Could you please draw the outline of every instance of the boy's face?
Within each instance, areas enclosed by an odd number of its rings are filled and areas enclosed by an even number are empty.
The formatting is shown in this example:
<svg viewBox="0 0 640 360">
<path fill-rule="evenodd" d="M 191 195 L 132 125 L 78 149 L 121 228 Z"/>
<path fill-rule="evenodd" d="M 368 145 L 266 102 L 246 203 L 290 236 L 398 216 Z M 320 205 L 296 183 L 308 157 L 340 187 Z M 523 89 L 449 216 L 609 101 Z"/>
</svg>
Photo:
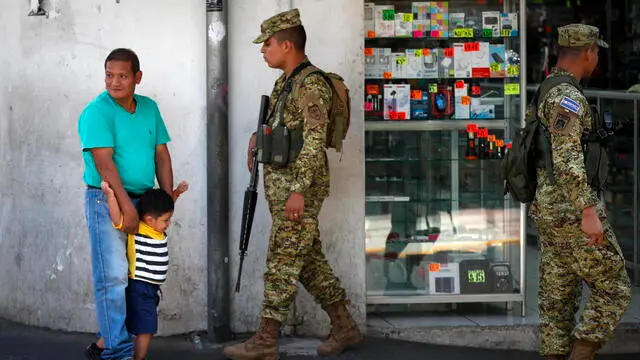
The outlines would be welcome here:
<svg viewBox="0 0 640 360">
<path fill-rule="evenodd" d="M 165 233 L 170 224 L 173 212 L 168 212 L 158 217 L 154 217 L 147 214 L 144 218 L 144 222 L 151 227 L 156 231 L 161 233 Z"/>
</svg>

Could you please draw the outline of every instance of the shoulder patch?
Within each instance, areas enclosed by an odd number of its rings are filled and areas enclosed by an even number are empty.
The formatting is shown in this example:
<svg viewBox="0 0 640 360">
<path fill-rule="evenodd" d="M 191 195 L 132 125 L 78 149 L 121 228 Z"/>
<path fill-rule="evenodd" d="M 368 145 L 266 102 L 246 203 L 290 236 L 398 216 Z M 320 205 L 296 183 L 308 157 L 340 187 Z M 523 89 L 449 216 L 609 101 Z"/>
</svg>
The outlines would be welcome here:
<svg viewBox="0 0 640 360">
<path fill-rule="evenodd" d="M 568 97 L 564 96 L 561 100 L 559 105 L 563 108 L 576 114 L 577 114 L 581 111 L 582 105 L 578 102 Z"/>
</svg>

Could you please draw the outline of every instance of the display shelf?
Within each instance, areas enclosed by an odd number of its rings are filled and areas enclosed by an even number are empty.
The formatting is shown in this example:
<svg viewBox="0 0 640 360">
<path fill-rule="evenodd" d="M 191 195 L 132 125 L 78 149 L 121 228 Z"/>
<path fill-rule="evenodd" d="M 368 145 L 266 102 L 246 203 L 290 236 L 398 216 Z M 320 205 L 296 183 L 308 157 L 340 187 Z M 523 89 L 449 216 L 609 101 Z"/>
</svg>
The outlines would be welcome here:
<svg viewBox="0 0 640 360">
<path fill-rule="evenodd" d="M 437 2 L 387 1 L 365 3 L 364 58 L 365 62 L 364 106 L 365 120 L 365 190 L 367 278 L 367 303 L 374 304 L 484 302 L 524 302 L 524 254 L 522 206 L 504 196 L 500 173 L 501 159 L 507 150 L 509 138 L 514 126 L 522 123 L 525 81 L 519 74 L 524 63 L 525 33 L 521 16 L 525 1 L 479 2 L 467 0 Z"/>
</svg>

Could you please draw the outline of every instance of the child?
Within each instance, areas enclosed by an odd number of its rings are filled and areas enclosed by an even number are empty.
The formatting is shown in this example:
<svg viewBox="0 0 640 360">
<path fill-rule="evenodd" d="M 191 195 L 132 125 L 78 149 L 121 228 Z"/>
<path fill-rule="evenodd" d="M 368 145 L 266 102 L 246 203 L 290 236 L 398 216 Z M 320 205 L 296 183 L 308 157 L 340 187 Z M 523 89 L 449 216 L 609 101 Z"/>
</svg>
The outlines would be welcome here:
<svg viewBox="0 0 640 360">
<path fill-rule="evenodd" d="M 142 194 L 137 205 L 140 218 L 139 229 L 135 235 L 129 233 L 127 244 L 127 257 L 129 265 L 129 281 L 126 291 L 127 315 L 126 323 L 128 331 L 135 336 L 135 343 L 134 360 L 145 360 L 152 336 L 157 332 L 157 307 L 159 300 L 160 285 L 164 283 L 168 268 L 168 251 L 166 234 L 174 209 L 174 203 L 181 194 L 188 190 L 187 182 L 181 182 L 171 195 L 160 189 L 151 189 Z M 101 187 L 106 195 L 111 219 L 117 229 L 121 229 L 123 219 L 118 202 L 113 191 L 107 182 L 103 181 Z M 104 347 L 104 341 L 101 337 L 96 343 L 92 343 L 85 351 L 85 356 L 90 359 L 99 359 Z"/>
</svg>

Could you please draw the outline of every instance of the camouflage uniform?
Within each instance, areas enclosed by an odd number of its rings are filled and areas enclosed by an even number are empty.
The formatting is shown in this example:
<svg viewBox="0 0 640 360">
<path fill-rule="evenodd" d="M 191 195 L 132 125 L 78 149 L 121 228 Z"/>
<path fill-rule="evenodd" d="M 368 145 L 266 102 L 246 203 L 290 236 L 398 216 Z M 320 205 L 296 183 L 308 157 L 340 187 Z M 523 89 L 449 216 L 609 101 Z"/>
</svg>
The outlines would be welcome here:
<svg viewBox="0 0 640 360">
<path fill-rule="evenodd" d="M 537 110 L 539 118 L 548 128 L 551 134 L 551 145 L 555 184 L 551 186 L 544 169 L 539 169 L 537 175 L 538 185 L 535 199 L 531 206 L 530 215 L 539 230 L 541 248 L 539 300 L 541 345 L 540 352 L 543 356 L 565 356 L 571 352 L 573 340 L 571 335 L 581 343 L 591 344 L 594 352 L 608 340 L 628 307 L 630 300 L 630 282 L 625 268 L 624 257 L 611 227 L 607 221 L 603 205 L 587 183 L 581 141 L 582 135 L 589 132 L 592 126 L 588 101 L 579 90 L 568 84 L 562 84 L 553 88 L 541 99 Z M 596 43 L 603 48 L 608 46 L 598 38 L 598 28 L 580 24 L 573 24 L 559 28 L 559 46 L 584 47 Z M 602 223 L 607 244 L 600 247 L 587 246 L 588 239 L 581 229 L 582 209 L 595 207 Z M 579 323 L 575 325 L 575 314 L 579 307 L 582 280 L 590 287 L 591 294 Z M 572 75 L 568 71 L 555 67 L 549 76 Z"/>
<path fill-rule="evenodd" d="M 250 359 L 252 354 L 259 354 L 264 358 L 273 359 L 269 341 L 261 341 L 261 334 L 273 331 L 286 321 L 288 312 L 297 292 L 297 281 L 301 282 L 307 290 L 330 315 L 334 327 L 330 338 L 318 348 L 319 355 L 334 355 L 346 346 L 360 341 L 361 337 L 356 325 L 346 310 L 346 293 L 339 280 L 334 274 L 323 253 L 319 230 L 318 217 L 325 198 L 329 195 L 330 183 L 328 160 L 326 154 L 326 143 L 329 111 L 331 107 L 332 89 L 320 74 L 314 73 L 305 77 L 299 88 L 288 96 L 282 120 L 289 130 L 302 130 L 303 146 L 295 162 L 285 167 L 264 164 L 264 188 L 272 219 L 272 226 L 267 257 L 266 271 L 264 275 L 265 286 L 261 328 L 253 340 L 249 340 L 243 349 L 224 353 L 234 359 Z M 298 9 L 294 9 L 267 19 L 261 26 L 262 33 L 253 43 L 262 43 L 279 31 L 301 25 Z M 273 128 L 280 124 L 281 118 L 278 108 L 278 99 L 288 79 L 284 73 L 276 82 L 270 98 L 269 125 Z M 304 194 L 304 209 L 300 222 L 288 220 L 285 213 L 285 204 L 293 192 Z M 301 75 L 295 69 L 293 73 L 292 84 L 296 82 L 296 77 Z M 299 67 L 305 66 L 309 62 L 306 57 Z"/>
</svg>

